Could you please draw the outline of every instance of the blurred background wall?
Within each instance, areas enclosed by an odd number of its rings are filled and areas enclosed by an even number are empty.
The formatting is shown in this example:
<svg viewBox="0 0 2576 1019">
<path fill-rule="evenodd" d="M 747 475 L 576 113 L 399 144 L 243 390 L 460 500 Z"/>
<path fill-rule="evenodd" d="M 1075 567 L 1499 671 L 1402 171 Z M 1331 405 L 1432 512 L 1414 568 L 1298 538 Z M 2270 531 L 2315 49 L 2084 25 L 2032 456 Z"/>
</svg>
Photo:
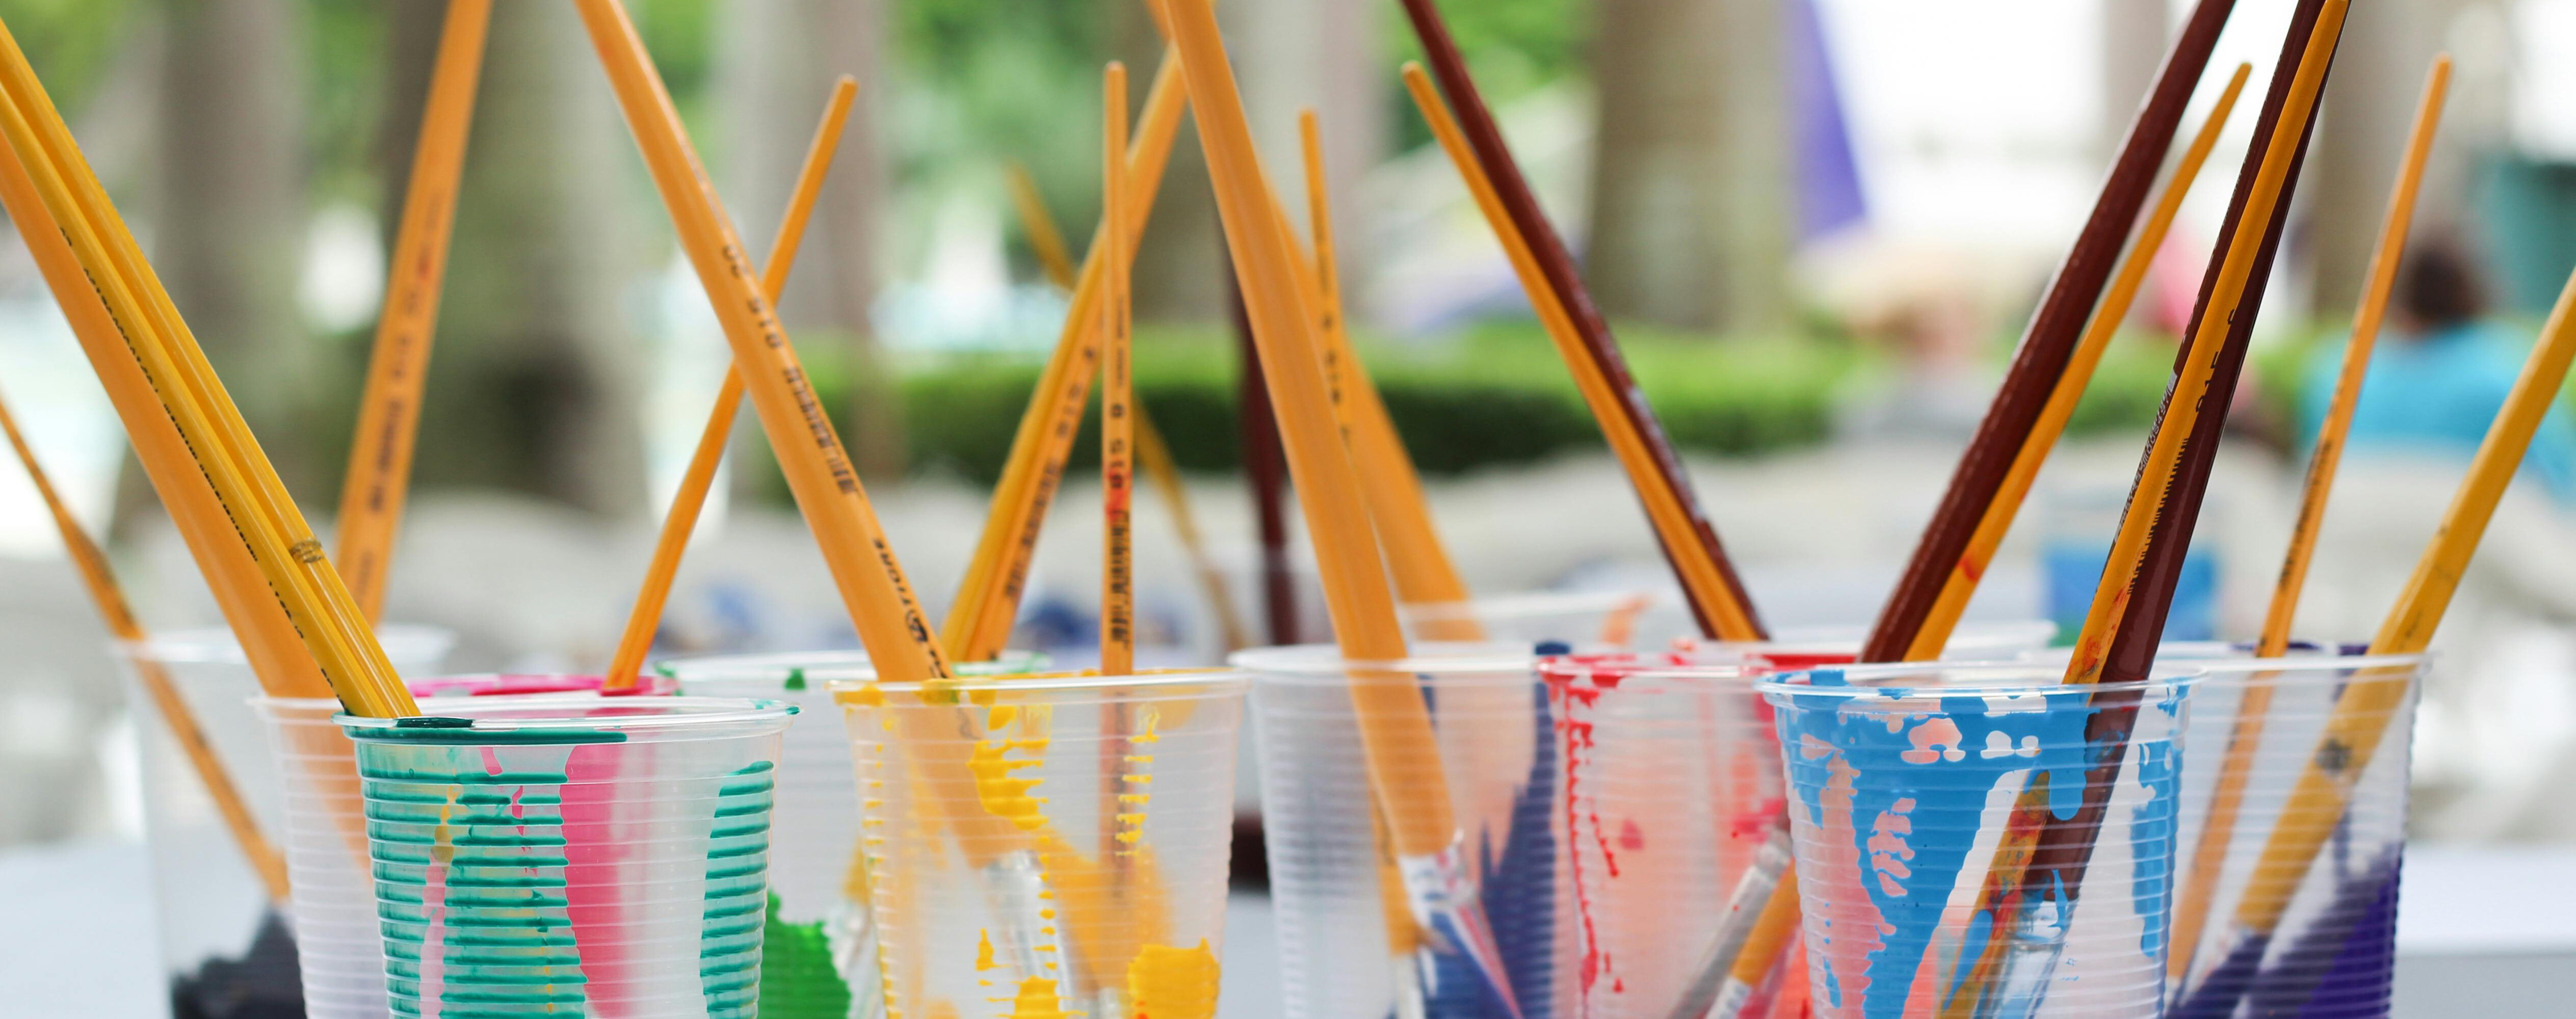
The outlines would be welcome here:
<svg viewBox="0 0 2576 1019">
<path fill-rule="evenodd" d="M 2158 62 L 2180 0 L 1459 0 L 1443 5 L 1536 188 L 1568 239 L 1774 617 L 1858 624 L 1875 612 Z M 925 596 L 938 608 L 968 555 L 989 482 L 1065 306 L 1038 271 L 1004 183 L 1022 165 L 1078 247 L 1098 214 L 1098 64 L 1115 56 L 1149 76 L 1161 47 L 1140 5 L 1119 0 L 629 0 L 754 257 L 768 242 L 832 74 L 856 75 L 862 99 L 782 308 Z M 461 631 L 460 666 L 596 666 L 604 661 L 659 516 L 723 370 L 727 353 L 568 5 L 524 0 L 498 5 L 471 142 L 392 614 Z M 268 449 L 318 525 L 335 494 L 443 5 L 435 0 L 0 0 L 0 17 L 28 51 Z M 1394 75 L 1416 44 L 1386 0 L 1220 3 L 1273 181 L 1297 192 L 1296 111 L 1321 112 L 1352 316 L 1469 579 L 1481 592 L 1659 582 L 1653 548 L 1484 225 Z M 2213 504 L 2211 632 L 2249 634 L 2290 519 L 2309 361 L 2341 343 L 2426 62 L 2448 48 L 2461 70 L 2419 221 L 2425 233 L 2458 239 L 2491 285 L 2494 321 L 2524 342 L 2576 260 L 2576 0 L 2409 0 L 2356 10 Z M 2568 508 L 2523 484 L 2491 541 L 2423 747 L 2432 802 L 2510 803 L 2466 835 L 2552 837 L 2576 831 L 2576 816 L 2496 762 L 2576 756 L 2576 612 Z M 14 467 L 0 471 L 0 842 L 62 838 L 132 824 L 120 763 L 135 726 L 42 510 Z M 1250 562 L 1251 512 L 1239 488 L 1225 268 L 1194 136 L 1184 131 L 1139 258 L 1140 390 L 1174 442 L 1222 555 Z M 20 244 L 0 242 L 0 387 L 161 628 L 217 620 Z M 2048 614 L 2048 549 L 2126 484 L 2250 130 L 2239 114 L 1977 612 L 1992 617 Z M 754 428 L 745 427 L 663 635 L 672 651 L 816 646 L 851 638 Z M 2465 454 L 2363 458 L 2336 499 L 2329 559 L 2302 625 L 2321 638 L 2365 637 L 2425 535 Z M 1093 596 L 1096 493 L 1078 456 L 1040 563 L 1028 632 L 1073 642 Z M 1148 608 L 1170 646 L 1204 656 L 1206 621 L 1153 507 L 1139 507 Z M 2268 69 L 2292 0 L 2241 0 L 2193 119 L 2238 59 Z"/>
</svg>

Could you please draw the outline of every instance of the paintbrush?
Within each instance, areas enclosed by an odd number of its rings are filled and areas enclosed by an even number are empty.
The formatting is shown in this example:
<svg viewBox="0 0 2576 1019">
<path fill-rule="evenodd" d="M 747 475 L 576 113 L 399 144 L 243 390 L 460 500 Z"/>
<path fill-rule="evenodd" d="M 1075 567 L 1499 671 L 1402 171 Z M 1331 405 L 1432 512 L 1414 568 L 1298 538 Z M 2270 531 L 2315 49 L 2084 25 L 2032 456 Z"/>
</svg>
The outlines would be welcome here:
<svg viewBox="0 0 2576 1019">
<path fill-rule="evenodd" d="M 1293 250 L 1254 151 L 1247 119 L 1212 8 L 1196 0 L 1169 4 L 1163 11 L 1181 55 L 1227 238 L 1278 420 L 1344 659 L 1355 664 L 1403 660 L 1406 644 L 1347 449 L 1338 437 L 1313 332 L 1316 321 L 1298 286 Z M 1416 921 L 1429 939 L 1468 961 L 1513 1016 L 1520 1016 L 1519 1004 L 1477 892 L 1462 833 L 1455 822 L 1444 767 L 1421 693 L 1409 675 L 1355 668 L 1350 686 L 1372 787 L 1383 808 Z"/>
<path fill-rule="evenodd" d="M 410 175 L 341 496 L 336 555 L 357 604 L 370 620 L 380 620 L 394 543 L 405 506 L 427 372 L 492 0 L 455 0 L 448 6 Z"/>
<path fill-rule="evenodd" d="M 2347 804 L 2351 788 L 2378 752 L 2389 722 L 2413 691 L 2405 675 L 2363 675 L 2346 685 L 2255 866 L 2248 888 L 2214 954 L 2221 962 L 2186 996 L 2182 1016 L 2231 1016 L 2289 906 L 2289 898 L 2313 866 Z M 2571 279 L 2406 588 L 2369 647 L 2371 655 L 2421 654 L 2429 645 L 2503 495 L 2544 418 L 2557 399 L 2576 351 L 2576 277 Z"/>
<path fill-rule="evenodd" d="M 2013 364 L 1957 469 L 1929 526 L 1864 645 L 1861 662 L 1903 661 L 1962 559 L 1977 525 L 1993 504 L 2019 450 L 2025 446 L 2053 388 L 2065 373 L 2087 316 L 2099 298 L 2178 129 L 2186 105 L 2206 67 L 2235 0 L 2200 0 L 2170 49 L 2159 78 L 2140 109 L 2083 230 L 2061 264 L 2038 311 L 2029 322 Z"/>
<path fill-rule="evenodd" d="M 2259 658 L 2280 658 L 2289 648 L 2293 622 L 2344 445 L 2406 244 L 2418 192 L 2440 118 L 2451 70 L 2450 58 L 2441 56 L 2430 71 L 2404 160 L 2399 172 L 2329 410 L 2319 432 L 2306 476 L 2300 512 L 2255 652 Z M 2181 880 L 2168 973 L 2177 990 L 2183 985 L 2198 949 L 2274 690 L 2269 683 L 2246 686 L 2192 861 Z"/>
<path fill-rule="evenodd" d="M 1637 489 L 1704 636 L 1727 641 L 1765 640 L 1768 636 L 1698 499 L 1669 440 L 1635 382 L 1610 331 L 1582 283 L 1564 243 L 1546 219 L 1465 66 L 1463 58 L 1432 0 L 1402 0 L 1404 10 L 1456 117 L 1456 126 L 1511 229 L 1504 242 L 1518 264 L 1523 248 L 1545 287 L 1526 286 L 1545 323 L 1553 318 L 1539 296 L 1544 289 L 1564 329 L 1549 329 L 1595 416 Z"/>
<path fill-rule="evenodd" d="M 1098 368 L 1104 244 L 1096 230 L 1058 342 L 1022 417 L 974 554 L 941 629 L 941 641 L 962 660 L 983 661 L 999 654 L 1007 643 L 1046 514 L 1052 503 Z M 1128 150 L 1128 174 L 1133 191 L 1125 250 L 1133 251 L 1151 213 L 1186 104 L 1177 62 L 1167 47 Z"/>
<path fill-rule="evenodd" d="M 608 694 L 635 689 L 659 625 L 681 562 L 724 456 L 745 391 L 740 369 L 729 366 L 691 459 L 666 514 L 642 584 L 600 690 Z M 792 191 L 790 200 L 770 249 L 770 261 L 761 281 L 762 293 L 774 303 L 783 291 L 858 89 L 855 79 L 844 75 L 835 84 Z"/>
<path fill-rule="evenodd" d="M 65 241 L 110 320 L 127 357 L 137 364 L 233 528 L 234 541 L 245 547 L 313 660 L 350 712 L 375 717 L 400 717 L 417 711 L 368 626 L 243 421 L 76 145 L 15 41 L 0 28 L 0 88 L 8 94 L 0 109 L 0 124 L 16 161 L 11 186 L 43 207 L 59 229 L 36 245 Z M 93 362 L 114 355 L 92 350 Z"/>
<path fill-rule="evenodd" d="M 2046 993 L 2128 743 L 2146 680 L 2214 456 L 2217 436 L 2260 304 L 2261 293 L 2348 10 L 2348 0 L 2324 0 L 2321 7 L 2304 2 L 2291 24 L 2239 191 L 2241 199 L 2206 286 L 2202 309 L 2143 462 L 2065 680 L 2068 684 L 2116 684 L 2094 698 L 2085 738 L 2095 749 L 2081 803 L 2069 816 L 2053 810 L 2047 780 L 2035 776 L 2017 803 L 1973 908 L 1992 915 L 1995 935 L 1942 994 L 1944 1019 L 1966 1019 L 1996 1005 L 2037 1001 Z"/>
</svg>

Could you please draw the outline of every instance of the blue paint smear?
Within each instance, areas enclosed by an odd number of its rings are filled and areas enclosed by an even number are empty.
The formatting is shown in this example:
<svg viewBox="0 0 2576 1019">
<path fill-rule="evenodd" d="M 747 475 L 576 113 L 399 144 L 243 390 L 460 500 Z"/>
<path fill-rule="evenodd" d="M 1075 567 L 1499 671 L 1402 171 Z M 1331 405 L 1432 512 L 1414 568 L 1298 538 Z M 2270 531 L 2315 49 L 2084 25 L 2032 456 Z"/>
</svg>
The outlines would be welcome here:
<svg viewBox="0 0 2576 1019">
<path fill-rule="evenodd" d="M 1892 688 L 1876 691 L 1885 700 L 1914 698 L 1938 704 L 1938 714 L 1891 715 L 1868 696 L 1853 697 L 1841 669 L 1809 672 L 1809 685 L 1838 693 L 1778 693 L 1775 715 L 1792 788 L 1819 823 L 1825 817 L 1823 798 L 1836 759 L 1856 769 L 1851 815 L 1855 848 L 1872 872 L 1863 877 L 1866 891 L 1888 929 L 1881 933 L 1881 947 L 1869 953 L 1861 1013 L 1869 1019 L 1901 1019 L 1914 975 L 1934 940 L 1944 910 L 1974 844 L 1989 797 L 1998 787 L 2035 768 L 2048 784 L 2051 813 L 2064 820 L 2081 807 L 2085 773 L 2101 756 L 2086 743 L 2085 730 L 2094 712 L 2088 698 L 2048 693 L 1936 696 L 1926 691 Z M 2170 830 L 2175 776 L 2167 773 L 2164 788 L 2138 813 Z M 1825 993 L 1839 1003 L 1844 975 L 1820 966 Z M 1959 730 L 1955 743 L 1934 727 L 1945 721 Z M 2175 763 L 2169 745 L 2158 766 L 2170 770 Z M 2176 691 L 2166 710 L 2178 709 L 2181 692 Z M 1825 941 L 1838 936 L 1828 922 Z"/>
<path fill-rule="evenodd" d="M 2149 801 L 2131 821 L 2131 883 L 2135 892 L 2134 907 L 2142 922 L 2141 950 L 2148 959 L 2163 959 L 2172 918 L 2173 856 L 2178 837 L 2181 748 L 2168 741 L 2147 741 L 2136 746 L 2136 776 L 2149 793 Z M 2173 721 L 2167 731 L 2181 732 L 2179 715 L 2184 691 L 2174 687 L 2153 707 Z"/>
<path fill-rule="evenodd" d="M 1479 897 L 1497 941 L 1503 965 L 1525 1019 L 1549 1019 L 1555 976 L 1556 848 L 1551 824 L 1557 807 L 1558 762 L 1552 717 L 1545 689 L 1534 685 L 1534 751 L 1530 771 L 1513 799 L 1509 831 L 1503 835 L 1498 855 L 1493 831 L 1478 832 Z M 1425 992 L 1426 1019 L 1506 1019 L 1510 1014 L 1471 961 L 1462 954 L 1435 954 Z M 1426 686 L 1426 702 L 1434 700 Z"/>
<path fill-rule="evenodd" d="M 2395 853 L 2345 880 L 2335 890 L 2334 898 L 2312 926 L 2283 949 L 2278 959 L 2255 976 L 2248 996 L 2251 1015 L 2310 1019 L 2362 1019 L 2385 1016 L 2389 1010 L 2395 952 L 2394 941 L 2402 854 Z"/>
</svg>

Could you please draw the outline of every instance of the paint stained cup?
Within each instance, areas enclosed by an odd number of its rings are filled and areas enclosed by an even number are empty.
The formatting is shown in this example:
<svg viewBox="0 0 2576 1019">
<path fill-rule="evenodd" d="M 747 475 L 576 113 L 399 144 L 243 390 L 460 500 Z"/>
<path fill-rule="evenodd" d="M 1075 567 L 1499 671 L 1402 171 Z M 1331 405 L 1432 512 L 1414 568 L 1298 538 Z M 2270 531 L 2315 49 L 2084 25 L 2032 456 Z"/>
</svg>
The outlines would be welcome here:
<svg viewBox="0 0 2576 1019">
<path fill-rule="evenodd" d="M 1787 865 L 1783 781 L 1770 709 L 1752 690 L 1760 667 L 1667 653 L 1549 657 L 1538 667 L 1552 711 L 1564 806 L 1559 811 L 1571 870 L 1564 903 L 1573 913 L 1574 1016 L 1661 1019 L 1675 1015 L 1705 1016 L 1722 996 L 1757 1009 L 1771 988 L 1747 986 L 1739 995 L 1725 983 L 1733 958 L 1720 947 L 1736 942 Z M 1753 899 L 1742 912 L 1724 908 L 1741 893 Z"/>
<path fill-rule="evenodd" d="M 676 697 L 571 697 L 473 698 L 434 702 L 433 715 L 412 719 L 336 718 L 355 745 L 392 1012 L 426 1019 L 547 1014 L 617 1015 L 638 1018 L 752 1016 L 757 1008 L 774 772 L 792 706 L 755 700 Z"/>
<path fill-rule="evenodd" d="M 1913 665 L 1820 669 L 1765 679 L 1756 687 L 1774 709 L 1790 793 L 1792 831 L 1813 1006 L 1818 1016 L 1879 1019 L 1932 1014 L 1963 1001 L 1979 1016 L 2123 1017 L 2161 1015 L 2171 917 L 2188 696 L 2203 675 L 2196 667 L 2160 666 L 2144 682 L 2077 687 L 2061 686 L 2059 671 L 2034 665 Z M 2087 803 L 2101 805 L 2098 823 L 2075 831 L 2083 860 L 2044 847 L 2036 860 L 2056 865 L 2054 875 L 1992 873 L 2016 803 L 2026 795 L 2045 798 L 2042 813 L 2058 824 L 2076 820 Z M 1990 877 L 2012 885 L 2065 882 L 2000 917 L 1979 900 Z"/>
<path fill-rule="evenodd" d="M 136 678 L 138 666 L 159 667 L 187 704 L 264 834 L 281 853 L 287 850 L 286 790 L 250 702 L 263 692 L 232 632 L 218 628 L 170 631 L 138 644 L 119 643 L 112 649 L 126 673 L 140 757 L 146 841 L 152 863 L 155 916 L 163 970 L 176 1016 L 291 1014 L 302 1007 L 296 933 L 233 841 L 202 781 Z M 456 641 L 453 633 L 432 627 L 387 625 L 377 633 L 390 661 L 402 672 L 433 673 Z"/>
<path fill-rule="evenodd" d="M 270 752 L 283 784 L 283 826 L 279 840 L 289 868 L 306 1016 L 310 1019 L 371 1019 L 388 1015 L 386 968 L 368 856 L 364 813 L 352 743 L 334 719 L 342 708 L 335 699 L 253 699 L 252 707 L 266 727 Z M 597 676 L 509 674 L 432 677 L 408 680 L 409 690 L 434 714 L 441 699 L 459 697 L 578 695 L 599 687 Z"/>
<path fill-rule="evenodd" d="M 1232 777 L 1246 680 L 1232 671 L 1190 671 L 1122 677 L 1046 676 L 917 684 L 835 683 L 857 776 L 870 908 L 877 923 L 887 1016 L 1054 1019 L 1068 1015 L 1211 1019 L 1218 993 L 1232 821 Z"/>
<path fill-rule="evenodd" d="M 771 925 L 764 956 L 783 978 L 765 983 L 762 1013 L 774 1019 L 870 1019 L 880 1002 L 874 931 L 866 914 L 864 870 L 857 856 L 858 798 L 847 738 L 826 686 L 835 682 L 866 683 L 876 676 L 863 651 L 819 651 L 681 659 L 657 664 L 654 671 L 685 696 L 753 697 L 795 705 L 800 710 L 786 732 L 778 773 L 770 865 L 771 890 L 778 900 L 777 923 Z M 1032 672 L 1046 665 L 1045 655 L 1012 650 L 991 663 L 958 663 L 958 670 L 969 675 L 1003 675 Z"/>
<path fill-rule="evenodd" d="M 2262 660 L 2226 644 L 2167 644 L 2162 657 L 2206 669 L 2208 676 L 2193 694 L 2188 738 L 2194 750 L 2182 781 L 2175 948 L 2191 955 L 2170 960 L 2167 1015 L 2223 1018 L 2240 1013 L 2334 1019 L 2382 1019 L 2391 1009 L 2396 920 L 2408 809 L 2408 777 L 2417 693 L 2429 668 L 2429 657 L 2302 654 Z M 2314 762 L 2352 762 L 2356 756 L 2327 730 L 2339 707 L 2346 707 L 2346 720 L 2380 739 L 2368 762 L 2335 777 L 2344 785 L 2340 797 L 2302 803 L 2293 794 Z M 2260 867 L 2267 844 L 2284 832 L 2321 846 L 2312 865 Z M 2388 688 L 2383 707 L 2354 712 L 2365 684 Z M 2282 903 L 2281 920 L 2265 935 L 2245 917 Z"/>
</svg>

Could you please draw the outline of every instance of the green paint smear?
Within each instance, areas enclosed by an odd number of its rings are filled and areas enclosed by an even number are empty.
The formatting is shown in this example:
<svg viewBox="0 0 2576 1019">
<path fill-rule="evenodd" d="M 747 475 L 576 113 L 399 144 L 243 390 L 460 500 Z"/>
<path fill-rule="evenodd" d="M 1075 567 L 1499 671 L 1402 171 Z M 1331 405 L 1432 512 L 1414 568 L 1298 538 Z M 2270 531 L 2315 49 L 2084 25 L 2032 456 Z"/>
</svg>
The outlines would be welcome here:
<svg viewBox="0 0 2576 1019">
<path fill-rule="evenodd" d="M 808 689 L 808 683 L 804 671 L 800 668 L 790 668 L 784 684 L 784 689 L 792 691 L 802 691 Z"/>
<path fill-rule="evenodd" d="M 853 995 L 835 967 L 823 922 L 790 925 L 780 918 L 780 898 L 774 892 L 767 896 L 759 987 L 759 1014 L 765 1019 L 847 1019 Z"/>
</svg>

